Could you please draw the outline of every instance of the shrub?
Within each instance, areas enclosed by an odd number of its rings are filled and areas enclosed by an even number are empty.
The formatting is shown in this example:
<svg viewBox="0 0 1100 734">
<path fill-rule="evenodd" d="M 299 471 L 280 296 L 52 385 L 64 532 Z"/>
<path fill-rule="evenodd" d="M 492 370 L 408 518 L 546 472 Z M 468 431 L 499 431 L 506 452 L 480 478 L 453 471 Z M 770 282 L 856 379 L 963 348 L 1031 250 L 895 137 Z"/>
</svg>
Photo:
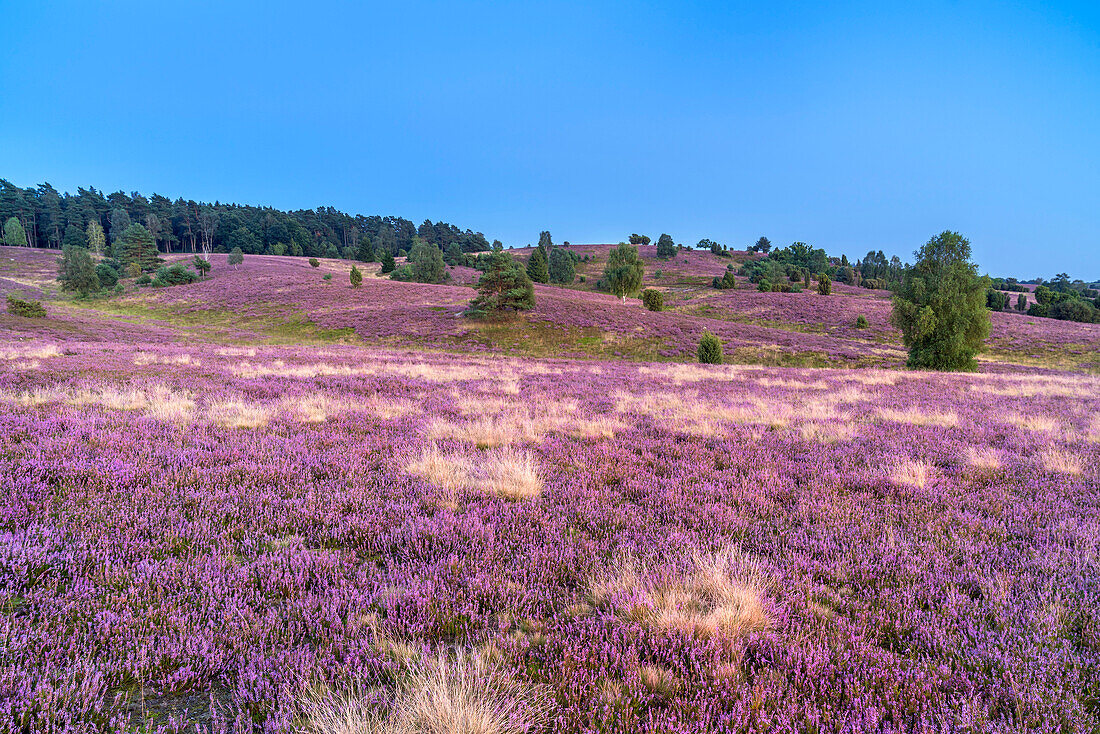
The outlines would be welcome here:
<svg viewBox="0 0 1100 734">
<path fill-rule="evenodd" d="M 134 282 L 139 286 L 146 286 L 152 283 L 152 277 L 147 274 L 141 274 Z"/>
<path fill-rule="evenodd" d="M 736 289 L 736 281 L 734 271 L 727 269 L 725 273 L 720 277 L 716 276 L 712 282 L 712 286 L 716 289 Z"/>
<path fill-rule="evenodd" d="M 658 312 L 663 310 L 663 293 L 653 288 L 647 288 L 642 293 L 642 300 L 644 307 L 648 310 Z"/>
<path fill-rule="evenodd" d="M 20 298 L 12 294 L 7 294 L 7 309 L 9 313 L 13 315 L 31 318 L 41 318 L 46 316 L 46 310 L 40 301 Z"/>
<path fill-rule="evenodd" d="M 198 274 L 185 268 L 181 263 L 177 263 L 170 266 L 162 266 L 158 268 L 152 282 L 153 287 L 168 287 L 177 285 L 194 283 L 199 278 Z"/>
<path fill-rule="evenodd" d="M 856 320 L 855 324 L 856 328 L 863 329 L 868 328 L 869 324 L 865 316 L 859 315 Z"/>
<path fill-rule="evenodd" d="M 227 265 L 233 266 L 237 266 L 243 263 L 243 253 L 240 247 L 234 247 L 230 252 L 227 258 Z M 315 262 L 317 262 L 315 258 L 311 258 L 311 266 Z"/>
<path fill-rule="evenodd" d="M 207 260 L 195 255 L 192 262 L 192 266 L 201 276 L 204 279 L 206 275 L 212 268 L 212 264 Z"/>
<path fill-rule="evenodd" d="M 349 276 L 350 282 L 352 287 L 360 287 L 362 280 L 362 273 L 357 267 L 353 265 L 350 272 Z"/>
<path fill-rule="evenodd" d="M 318 259 L 314 257 L 310 257 L 308 262 L 310 266 L 314 268 L 318 268 L 320 264 Z"/>
<path fill-rule="evenodd" d="M 718 337 L 709 332 L 704 332 L 699 344 L 697 353 L 699 362 L 705 364 L 721 364 L 723 360 L 722 344 Z"/>
<path fill-rule="evenodd" d="M 769 292 L 772 290 L 772 286 L 770 282 L 766 280 L 763 280 L 758 283 L 758 291 L 763 292 Z"/>
<path fill-rule="evenodd" d="M 831 279 L 826 273 L 820 273 L 817 278 L 818 283 L 817 288 L 818 293 L 821 295 L 827 296 L 831 294 Z"/>
<path fill-rule="evenodd" d="M 101 262 L 95 266 L 95 272 L 102 287 L 107 288 L 114 288 L 119 279 L 119 275 L 118 271 L 106 262 Z"/>
<path fill-rule="evenodd" d="M 661 270 L 656 270 L 654 274 L 654 279 L 660 280 L 663 276 L 663 271 Z"/>
<path fill-rule="evenodd" d="M 322 277 L 323 281 L 329 281 L 333 278 L 331 273 L 327 273 Z"/>
<path fill-rule="evenodd" d="M 670 235 L 666 234 L 661 234 L 658 240 L 656 254 L 658 259 L 669 259 L 675 256 L 677 250 L 675 244 Z"/>
</svg>

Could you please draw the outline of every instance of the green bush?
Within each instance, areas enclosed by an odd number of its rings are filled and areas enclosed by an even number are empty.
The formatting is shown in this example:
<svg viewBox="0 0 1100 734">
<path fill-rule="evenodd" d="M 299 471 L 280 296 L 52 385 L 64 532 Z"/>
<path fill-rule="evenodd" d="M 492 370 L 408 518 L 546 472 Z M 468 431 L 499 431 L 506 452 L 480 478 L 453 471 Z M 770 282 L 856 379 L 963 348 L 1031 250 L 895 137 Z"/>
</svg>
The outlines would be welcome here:
<svg viewBox="0 0 1100 734">
<path fill-rule="evenodd" d="M 821 295 L 827 296 L 831 294 L 831 279 L 826 273 L 819 273 L 817 280 L 818 283 L 817 288 L 818 293 Z"/>
<path fill-rule="evenodd" d="M 41 318 L 46 316 L 46 310 L 40 301 L 20 298 L 12 294 L 7 294 L 7 309 L 9 313 L 18 316 L 33 318 Z"/>
<path fill-rule="evenodd" d="M 648 310 L 658 312 L 663 310 L 663 293 L 655 289 L 647 288 L 642 293 L 642 300 L 644 307 Z"/>
<path fill-rule="evenodd" d="M 759 292 L 769 292 L 772 290 L 772 286 L 770 282 L 766 280 L 763 280 L 759 282 L 757 287 Z"/>
<path fill-rule="evenodd" d="M 106 262 L 101 262 L 95 266 L 95 271 L 100 283 L 103 288 L 113 288 L 118 283 L 119 277 L 119 272 Z"/>
<path fill-rule="evenodd" d="M 723 360 L 722 344 L 718 337 L 708 332 L 704 332 L 699 344 L 697 353 L 699 362 L 705 364 L 721 364 Z"/>
<path fill-rule="evenodd" d="M 143 274 L 136 278 L 135 283 L 139 286 L 147 286 L 151 284 L 152 278 L 147 274 Z"/>
<path fill-rule="evenodd" d="M 318 268 L 320 264 L 318 259 L 314 257 L 310 257 L 308 262 L 310 266 L 314 268 Z"/>
<path fill-rule="evenodd" d="M 856 320 L 855 324 L 856 328 L 863 329 L 868 328 L 869 324 L 865 316 L 859 315 Z"/>
<path fill-rule="evenodd" d="M 327 273 L 322 277 L 323 281 L 329 281 L 333 278 L 331 273 Z"/>
<path fill-rule="evenodd" d="M 359 287 L 362 282 L 362 273 L 357 267 L 353 265 L 349 275 L 350 283 L 352 287 Z"/>
<path fill-rule="evenodd" d="M 162 266 L 158 268 L 152 282 L 152 287 L 168 287 L 177 285 L 193 283 L 199 279 L 198 274 L 185 268 L 180 262 L 170 266 Z"/>
<path fill-rule="evenodd" d="M 736 289 L 736 281 L 734 271 L 727 269 L 721 277 L 716 276 L 712 282 L 712 287 L 716 289 Z"/>
</svg>

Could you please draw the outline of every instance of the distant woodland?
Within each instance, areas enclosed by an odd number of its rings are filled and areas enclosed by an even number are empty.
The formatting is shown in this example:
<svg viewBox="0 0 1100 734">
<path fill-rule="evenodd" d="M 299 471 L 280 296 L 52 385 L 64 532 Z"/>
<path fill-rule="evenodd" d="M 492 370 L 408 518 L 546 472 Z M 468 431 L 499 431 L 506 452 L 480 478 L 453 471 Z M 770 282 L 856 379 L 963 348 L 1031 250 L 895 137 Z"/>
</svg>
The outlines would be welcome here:
<svg viewBox="0 0 1100 734">
<path fill-rule="evenodd" d="M 24 189 L 0 178 L 0 223 L 5 223 L 4 244 L 60 249 L 68 245 L 96 248 L 88 235 L 101 227 L 107 243 L 115 241 L 130 224 L 141 224 L 151 233 L 160 252 L 228 252 L 237 246 L 244 254 L 264 254 L 355 259 L 359 251 L 396 254 L 411 249 L 415 236 L 445 249 L 455 243 L 465 252 L 487 251 L 491 246 L 483 234 L 446 223 L 426 220 L 418 226 L 404 217 L 351 215 L 331 207 L 286 211 L 271 208 L 218 202 L 211 203 L 118 191 L 107 195 L 94 188 L 78 188 L 76 194 L 58 192 L 49 182 Z"/>
</svg>

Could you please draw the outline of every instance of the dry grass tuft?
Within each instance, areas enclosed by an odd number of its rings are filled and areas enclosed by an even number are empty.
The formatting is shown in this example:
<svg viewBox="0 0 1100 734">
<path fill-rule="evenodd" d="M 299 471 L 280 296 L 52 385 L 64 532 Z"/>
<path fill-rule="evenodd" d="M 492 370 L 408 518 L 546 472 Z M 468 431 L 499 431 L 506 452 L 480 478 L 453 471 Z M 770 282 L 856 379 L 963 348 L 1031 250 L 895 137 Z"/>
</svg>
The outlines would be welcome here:
<svg viewBox="0 0 1100 734">
<path fill-rule="evenodd" d="M 544 486 L 540 469 L 535 459 L 529 453 L 504 447 L 492 450 L 479 455 L 476 463 L 461 453 L 444 454 L 435 443 L 427 445 L 416 460 L 405 467 L 405 471 L 421 478 L 452 493 L 462 490 L 479 490 L 510 499 L 527 499 L 539 496 Z"/>
<path fill-rule="evenodd" d="M 105 386 L 93 388 L 47 388 L 39 387 L 29 391 L 0 393 L 0 400 L 13 402 L 24 407 L 31 407 L 56 402 L 79 406 L 97 406 L 111 410 L 130 411 L 140 411 L 153 418 L 171 422 L 184 422 L 192 420 L 196 405 L 191 393 L 174 390 L 167 386 L 158 384 L 145 387 L 123 387 Z"/>
<path fill-rule="evenodd" d="M 803 424 L 799 427 L 800 435 L 804 440 L 825 443 L 833 443 L 852 440 L 857 435 L 857 427 L 854 423 L 846 422 L 809 422 Z"/>
<path fill-rule="evenodd" d="M 769 622 L 763 602 L 764 579 L 760 567 L 736 549 L 728 548 L 712 554 L 693 554 L 687 572 L 660 579 L 656 573 L 641 567 L 634 559 L 624 556 L 616 559 L 610 571 L 589 579 L 589 591 L 594 605 L 612 607 L 620 616 L 660 629 L 677 631 L 704 639 L 716 637 L 733 638 L 766 628 Z"/>
<path fill-rule="evenodd" d="M 967 447 L 966 452 L 967 461 L 970 465 L 978 469 L 990 471 L 1000 468 L 1001 464 L 1001 455 L 999 451 L 990 447 Z"/>
<path fill-rule="evenodd" d="M 147 352 L 136 352 L 132 358 L 132 362 L 136 365 L 141 366 L 153 364 L 178 365 L 201 365 L 200 361 L 192 358 L 190 354 L 174 355 L 159 355 Z"/>
<path fill-rule="evenodd" d="M 890 473 L 890 480 L 897 484 L 923 489 L 931 482 L 935 475 L 935 466 L 922 462 L 908 459 L 899 461 L 892 466 Z"/>
<path fill-rule="evenodd" d="M 5 349 L 0 349 L 0 360 L 27 360 L 31 361 L 45 359 L 62 356 L 62 351 L 55 345 L 48 345 L 26 346 L 16 345 Z"/>
<path fill-rule="evenodd" d="M 924 411 L 916 407 L 911 407 L 900 410 L 890 409 L 883 409 L 878 412 L 879 417 L 886 421 L 899 422 L 923 426 L 933 426 L 945 428 L 956 427 L 959 422 L 958 416 L 953 412 Z"/>
<path fill-rule="evenodd" d="M 444 419 L 436 419 L 429 426 L 426 435 L 430 440 L 451 439 L 471 443 L 481 448 L 488 448 L 516 443 L 540 441 L 547 427 L 536 422 L 528 416 L 517 412 L 496 416 L 483 416 L 470 421 L 454 422 Z"/>
<path fill-rule="evenodd" d="M 373 690 L 352 687 L 346 694 L 312 691 L 307 692 L 303 706 L 305 731 L 315 734 L 525 734 L 540 730 L 545 726 L 550 709 L 550 700 L 542 689 L 522 682 L 508 671 L 479 654 L 460 651 L 453 655 L 442 655 L 414 664 L 387 706 Z"/>
<path fill-rule="evenodd" d="M 1083 472 L 1083 465 L 1079 457 L 1064 450 L 1052 449 L 1048 449 L 1041 454 L 1040 459 L 1042 465 L 1047 471 L 1075 476 L 1080 476 Z"/>
<path fill-rule="evenodd" d="M 206 419 L 223 426 L 233 428 L 258 428 L 266 426 L 275 412 L 270 408 L 238 398 L 215 402 L 206 408 Z"/>
<path fill-rule="evenodd" d="M 1044 415 L 1034 414 L 1014 413 L 1006 416 L 1008 422 L 1019 427 L 1029 430 L 1047 432 L 1052 432 L 1059 428 L 1059 424 L 1057 420 Z"/>
</svg>

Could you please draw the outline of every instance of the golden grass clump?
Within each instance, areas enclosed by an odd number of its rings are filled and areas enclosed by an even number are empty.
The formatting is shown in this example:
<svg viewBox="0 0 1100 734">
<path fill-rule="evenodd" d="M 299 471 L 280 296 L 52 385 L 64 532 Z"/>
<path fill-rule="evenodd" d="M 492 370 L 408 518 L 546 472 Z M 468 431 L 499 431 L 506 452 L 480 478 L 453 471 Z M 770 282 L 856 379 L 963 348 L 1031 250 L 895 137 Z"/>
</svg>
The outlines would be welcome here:
<svg viewBox="0 0 1100 734">
<path fill-rule="evenodd" d="M 306 731 L 312 734 L 524 734 L 543 730 L 550 710 L 550 699 L 541 688 L 520 681 L 511 673 L 481 654 L 461 651 L 451 655 L 442 654 L 412 664 L 388 703 L 374 690 L 353 687 L 343 695 L 324 690 L 308 690 L 302 708 Z"/>
<path fill-rule="evenodd" d="M 239 398 L 214 402 L 206 408 L 206 418 L 210 421 L 229 428 L 258 428 L 266 426 L 272 417 L 274 412 L 271 408 Z"/>
<path fill-rule="evenodd" d="M 1052 432 L 1059 428 L 1058 421 L 1048 416 L 1038 414 L 1020 413 L 1014 413 L 1006 416 L 1008 422 L 1021 428 L 1029 430 L 1045 432 Z"/>
<path fill-rule="evenodd" d="M 734 638 L 767 628 L 769 621 L 763 601 L 764 577 L 759 565 L 736 549 L 726 548 L 711 554 L 693 553 L 688 568 L 681 574 L 663 577 L 639 565 L 632 557 L 617 556 L 610 570 L 589 579 L 589 594 L 595 606 L 612 607 L 622 617 L 659 629 L 675 631 L 705 639 L 716 637 Z"/>
<path fill-rule="evenodd" d="M 62 356 L 62 351 L 55 345 L 45 345 L 27 346 L 15 345 L 8 348 L 0 349 L 0 360 L 21 360 L 28 362 Z"/>
<path fill-rule="evenodd" d="M 954 412 L 926 411 L 914 406 L 903 409 L 883 409 L 878 412 L 879 418 L 886 421 L 899 422 L 922 426 L 932 426 L 946 428 L 958 426 L 959 418 Z"/>
<path fill-rule="evenodd" d="M 132 362 L 136 365 L 141 366 L 153 364 L 178 365 L 201 365 L 200 361 L 192 358 L 190 354 L 163 356 L 148 352 L 139 351 L 133 355 Z"/>
<path fill-rule="evenodd" d="M 804 440 L 825 443 L 834 443 L 853 440 L 857 433 L 857 427 L 854 423 L 837 421 L 817 422 L 805 422 L 799 426 L 800 435 Z"/>
<path fill-rule="evenodd" d="M 966 450 L 966 455 L 969 465 L 978 469 L 989 471 L 1000 468 L 1001 464 L 1001 455 L 999 451 L 991 447 L 968 447 Z"/>
<path fill-rule="evenodd" d="M 405 471 L 453 493 L 462 490 L 479 490 L 509 499 L 529 499 L 540 495 L 544 485 L 539 465 L 531 454 L 508 447 L 497 448 L 478 455 L 476 462 L 461 453 L 443 453 L 435 443 L 427 445 L 416 460 L 405 467 Z"/>
<path fill-rule="evenodd" d="M 906 459 L 899 461 L 893 465 L 890 471 L 890 480 L 897 484 L 923 489 L 932 481 L 935 475 L 935 469 L 932 465 L 919 461 Z"/>
<path fill-rule="evenodd" d="M 1047 471 L 1075 476 L 1080 476 L 1083 472 L 1083 466 L 1079 457 L 1064 450 L 1053 449 L 1049 449 L 1040 454 L 1040 460 L 1043 467 Z"/>
<path fill-rule="evenodd" d="M 426 435 L 430 440 L 451 439 L 471 443 L 483 449 L 516 443 L 540 441 L 547 427 L 524 414 L 514 412 L 496 416 L 482 416 L 469 421 L 461 421 L 455 422 L 444 419 L 436 419 L 429 425 Z"/>
</svg>

